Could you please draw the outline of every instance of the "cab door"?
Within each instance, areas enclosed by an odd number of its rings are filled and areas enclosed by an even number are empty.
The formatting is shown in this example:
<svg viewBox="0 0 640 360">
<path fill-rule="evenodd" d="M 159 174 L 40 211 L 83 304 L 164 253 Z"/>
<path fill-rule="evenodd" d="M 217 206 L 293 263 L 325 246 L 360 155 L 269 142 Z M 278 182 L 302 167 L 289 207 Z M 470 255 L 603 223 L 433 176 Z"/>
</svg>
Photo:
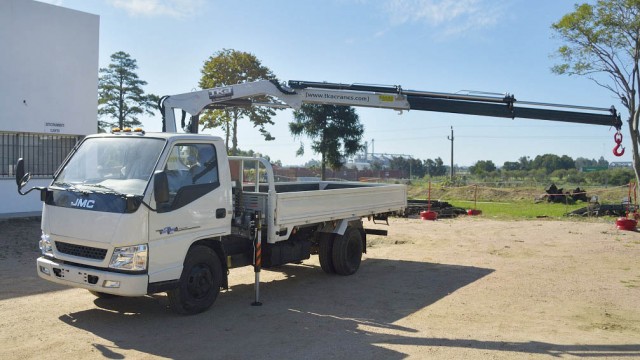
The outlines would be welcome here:
<svg viewBox="0 0 640 360">
<path fill-rule="evenodd" d="M 224 149 L 218 143 L 194 142 L 178 142 L 172 145 L 163 170 L 167 176 L 169 187 L 169 202 L 155 205 L 157 211 L 150 214 L 149 225 L 149 270 L 150 282 L 173 280 L 179 278 L 186 253 L 192 243 L 199 240 L 213 238 L 229 234 L 231 229 L 232 202 L 228 176 L 227 164 L 219 165 L 220 154 L 224 154 Z"/>
</svg>

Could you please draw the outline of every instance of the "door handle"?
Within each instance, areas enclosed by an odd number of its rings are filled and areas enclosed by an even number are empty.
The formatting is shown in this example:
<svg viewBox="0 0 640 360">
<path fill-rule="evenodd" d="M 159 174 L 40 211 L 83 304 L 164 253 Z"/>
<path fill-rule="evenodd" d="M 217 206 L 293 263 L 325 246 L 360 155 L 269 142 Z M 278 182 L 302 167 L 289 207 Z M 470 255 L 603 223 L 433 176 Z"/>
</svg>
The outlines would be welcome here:
<svg viewBox="0 0 640 360">
<path fill-rule="evenodd" d="M 220 209 L 216 209 L 216 217 L 217 219 L 221 219 L 226 217 L 226 209 L 224 208 L 218 208 Z"/>
</svg>

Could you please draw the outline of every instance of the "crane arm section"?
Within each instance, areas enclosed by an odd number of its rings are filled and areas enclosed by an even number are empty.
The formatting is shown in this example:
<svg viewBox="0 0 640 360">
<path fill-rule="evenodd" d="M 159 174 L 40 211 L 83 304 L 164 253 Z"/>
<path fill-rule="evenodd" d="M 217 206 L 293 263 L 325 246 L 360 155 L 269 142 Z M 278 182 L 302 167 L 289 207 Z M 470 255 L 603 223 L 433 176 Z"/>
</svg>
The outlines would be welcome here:
<svg viewBox="0 0 640 360">
<path fill-rule="evenodd" d="M 300 81 L 289 81 L 287 86 L 268 80 L 262 80 L 162 97 L 159 105 L 163 118 L 163 131 L 176 132 L 175 109 L 182 109 L 184 122 L 185 112 L 191 114 L 192 125 L 188 126 L 189 132 L 197 132 L 197 118 L 204 110 L 234 107 L 266 106 L 276 108 L 289 108 L 298 109 L 304 104 L 325 104 L 364 107 L 383 108 L 401 111 L 406 110 L 415 110 L 510 118 L 522 118 L 596 125 L 612 126 L 620 129 L 622 122 L 615 108 L 602 108 L 517 101 L 513 95 L 501 96 L 445 93 L 409 90 L 404 90 L 399 86 L 352 84 Z"/>
</svg>

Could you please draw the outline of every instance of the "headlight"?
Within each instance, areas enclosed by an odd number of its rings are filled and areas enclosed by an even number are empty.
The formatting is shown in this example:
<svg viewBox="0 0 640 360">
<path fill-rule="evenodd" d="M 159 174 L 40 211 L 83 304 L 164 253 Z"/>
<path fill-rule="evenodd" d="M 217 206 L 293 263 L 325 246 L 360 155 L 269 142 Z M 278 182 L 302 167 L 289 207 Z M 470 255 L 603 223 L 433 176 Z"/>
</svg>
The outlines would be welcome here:
<svg viewBox="0 0 640 360">
<path fill-rule="evenodd" d="M 52 247 L 51 240 L 48 234 L 42 233 L 41 238 L 39 242 L 39 247 L 42 253 L 42 255 L 49 256 L 53 256 L 53 252 Z"/>
<path fill-rule="evenodd" d="M 147 244 L 138 245 L 115 248 L 109 266 L 111 268 L 120 270 L 139 271 L 146 270 L 147 266 L 148 248 Z"/>
</svg>

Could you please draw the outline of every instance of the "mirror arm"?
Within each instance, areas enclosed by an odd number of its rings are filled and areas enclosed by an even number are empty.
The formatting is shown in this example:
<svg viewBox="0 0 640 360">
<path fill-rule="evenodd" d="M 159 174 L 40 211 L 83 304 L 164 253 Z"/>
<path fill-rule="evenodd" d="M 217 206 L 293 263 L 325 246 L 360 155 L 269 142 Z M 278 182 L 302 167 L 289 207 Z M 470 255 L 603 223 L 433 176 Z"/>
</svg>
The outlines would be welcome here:
<svg viewBox="0 0 640 360">
<path fill-rule="evenodd" d="M 47 190 L 47 187 L 33 187 L 25 192 L 24 192 L 20 189 L 18 189 L 19 194 L 22 195 L 26 195 L 32 191 L 35 190 L 40 190 L 42 192 L 43 190 Z"/>
</svg>

